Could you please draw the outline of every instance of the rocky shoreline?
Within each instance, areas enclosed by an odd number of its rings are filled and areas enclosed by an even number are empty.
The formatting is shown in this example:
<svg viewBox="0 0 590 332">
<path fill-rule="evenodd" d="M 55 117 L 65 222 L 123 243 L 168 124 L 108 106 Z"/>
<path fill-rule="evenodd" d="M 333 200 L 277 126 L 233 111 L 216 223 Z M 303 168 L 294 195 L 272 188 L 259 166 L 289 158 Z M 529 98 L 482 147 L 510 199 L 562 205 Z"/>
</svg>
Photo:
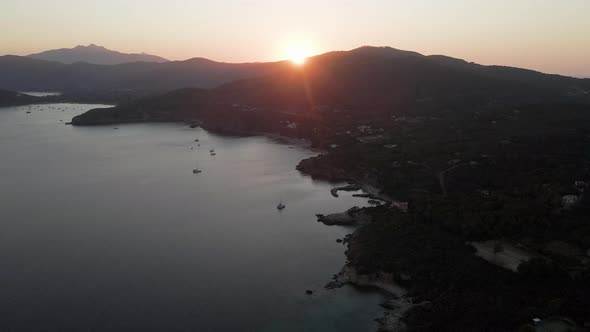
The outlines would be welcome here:
<svg viewBox="0 0 590 332">
<path fill-rule="evenodd" d="M 357 226 L 369 223 L 371 220 L 371 216 L 368 214 L 361 208 L 355 206 L 344 212 L 340 213 L 335 213 L 327 215 L 319 214 L 316 215 L 319 223 L 320 222 L 328 226 L 336 225 L 341 226 Z"/>
<path fill-rule="evenodd" d="M 406 331 L 407 327 L 403 320 L 404 314 L 417 305 L 407 293 L 406 289 L 395 282 L 396 278 L 409 278 L 409 276 L 400 276 L 382 271 L 367 274 L 359 272 L 349 261 L 338 273 L 333 276 L 333 280 L 324 287 L 329 290 L 342 287 L 346 285 L 351 285 L 355 287 L 378 289 L 387 294 L 388 298 L 381 305 L 385 310 L 382 317 L 374 319 L 378 324 L 378 332 L 395 332 Z M 352 256 L 358 253 L 352 252 L 360 250 L 354 241 L 355 235 L 347 236 L 348 248 L 345 255 Z"/>
<path fill-rule="evenodd" d="M 358 268 L 351 263 L 351 258 L 359 254 L 362 249 L 356 242 L 358 229 L 372 222 L 373 216 L 364 208 L 360 208 L 355 206 L 344 212 L 325 215 L 317 214 L 317 221 L 329 226 L 348 226 L 357 227 L 355 231 L 344 239 L 348 247 L 346 254 L 348 261 L 338 273 L 333 276 L 333 280 L 326 284 L 326 289 L 340 288 L 346 285 L 363 288 L 371 288 L 378 289 L 388 294 L 388 299 L 380 305 L 385 309 L 383 316 L 374 320 L 378 323 L 378 332 L 393 332 L 406 331 L 407 327 L 403 320 L 404 315 L 416 305 L 411 297 L 407 295 L 407 290 L 395 282 L 396 279 L 412 278 L 406 275 L 399 276 L 382 271 L 370 273 L 360 273 Z M 407 208 L 407 203 L 395 202 L 392 198 L 382 194 L 379 189 L 367 183 L 362 183 L 342 169 L 334 168 L 316 157 L 302 160 L 297 166 L 297 170 L 315 179 L 331 182 L 347 182 L 349 184 L 331 189 L 332 196 L 339 197 L 338 191 L 363 191 L 363 193 L 352 194 L 356 197 L 368 198 L 370 203 L 377 205 L 383 204 L 388 207 L 394 207 L 403 213 Z"/>
<path fill-rule="evenodd" d="M 333 280 L 326 284 L 325 288 L 329 290 L 349 285 L 356 287 L 378 289 L 387 294 L 388 299 L 384 301 L 381 305 L 385 310 L 382 317 L 374 319 L 378 324 L 378 332 L 395 332 L 406 331 L 407 327 L 403 320 L 404 315 L 411 309 L 416 306 L 413 299 L 407 294 L 407 290 L 398 284 L 395 280 L 411 280 L 410 276 L 379 271 L 370 273 L 361 273 L 357 267 L 351 262 L 353 257 L 361 254 L 362 246 L 357 243 L 358 234 L 357 230 L 372 222 L 374 216 L 364 208 L 360 208 L 355 206 L 344 212 L 325 215 L 317 214 L 317 221 L 329 226 L 348 226 L 357 227 L 355 231 L 344 239 L 348 248 L 345 253 L 348 260 L 341 270 L 333 276 Z M 349 185 L 332 189 L 331 192 L 334 197 L 338 197 L 337 191 L 341 190 L 348 191 L 364 190 L 364 186 L 351 183 Z M 373 187 L 373 193 L 354 194 L 358 197 L 376 199 L 384 202 L 391 207 L 391 201 L 386 201 L 383 197 L 373 194 L 379 191 Z"/>
<path fill-rule="evenodd" d="M 333 280 L 326 285 L 326 289 L 333 289 L 342 287 L 346 285 L 350 285 L 363 288 L 375 288 L 387 293 L 389 298 L 381 304 L 385 311 L 383 317 L 376 319 L 379 327 L 378 332 L 394 332 L 405 331 L 407 327 L 402 318 L 406 312 L 415 306 L 412 299 L 408 296 L 406 290 L 394 282 L 394 275 L 390 273 L 380 272 L 369 274 L 360 274 L 354 266 L 346 264 L 339 273 L 334 276 Z"/>
</svg>

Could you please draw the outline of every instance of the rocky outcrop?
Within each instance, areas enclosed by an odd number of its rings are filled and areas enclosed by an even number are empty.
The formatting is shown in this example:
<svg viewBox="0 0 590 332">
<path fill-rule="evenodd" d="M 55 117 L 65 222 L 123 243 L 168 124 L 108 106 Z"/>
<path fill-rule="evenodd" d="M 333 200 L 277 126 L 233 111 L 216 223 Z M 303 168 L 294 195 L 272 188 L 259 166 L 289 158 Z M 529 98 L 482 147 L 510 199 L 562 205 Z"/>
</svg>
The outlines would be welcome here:
<svg viewBox="0 0 590 332">
<path fill-rule="evenodd" d="M 302 160 L 297 166 L 296 169 L 305 174 L 310 176 L 314 179 L 318 179 L 327 181 L 332 182 L 353 182 L 353 178 L 343 169 L 336 167 L 330 163 L 327 163 L 321 160 L 322 155 L 313 157 Z"/>
<path fill-rule="evenodd" d="M 383 317 L 376 319 L 379 325 L 378 332 L 397 332 L 406 330 L 406 325 L 402 320 L 404 314 L 414 306 L 412 299 L 406 295 L 406 290 L 395 283 L 395 274 L 383 272 L 382 271 L 369 274 L 360 274 L 357 269 L 350 265 L 346 265 L 338 274 L 334 275 L 333 281 L 326 285 L 327 290 L 341 287 L 348 284 L 358 287 L 367 287 L 380 289 L 388 293 L 390 297 L 380 305 L 387 310 L 384 313 Z"/>
<path fill-rule="evenodd" d="M 339 191 L 356 191 L 361 190 L 361 186 L 354 184 L 350 184 L 348 185 L 331 189 L 331 192 L 332 196 L 337 197 L 339 197 L 338 192 Z"/>
<path fill-rule="evenodd" d="M 361 225 L 369 223 L 371 220 L 371 216 L 362 209 L 358 207 L 353 207 L 345 212 L 339 213 L 335 213 L 327 215 L 317 214 L 318 222 L 321 222 L 329 226 L 335 225 L 344 226 Z"/>
</svg>

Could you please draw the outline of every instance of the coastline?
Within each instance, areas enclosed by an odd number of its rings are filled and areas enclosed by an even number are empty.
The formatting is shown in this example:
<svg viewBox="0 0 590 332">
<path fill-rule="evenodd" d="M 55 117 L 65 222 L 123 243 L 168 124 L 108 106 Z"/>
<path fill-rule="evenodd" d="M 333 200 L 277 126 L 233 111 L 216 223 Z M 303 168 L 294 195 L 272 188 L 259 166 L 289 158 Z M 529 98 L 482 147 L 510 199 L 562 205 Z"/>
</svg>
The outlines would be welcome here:
<svg viewBox="0 0 590 332">
<path fill-rule="evenodd" d="M 369 289 L 376 289 L 387 294 L 388 299 L 381 303 L 381 307 L 384 309 L 383 316 L 375 319 L 378 324 L 377 332 L 395 332 L 406 331 L 407 327 L 403 320 L 404 314 L 417 305 L 409 295 L 407 290 L 395 282 L 395 274 L 381 271 L 369 274 L 362 274 L 350 263 L 346 263 L 340 271 L 333 276 L 333 280 L 325 285 L 325 288 L 329 290 L 342 287 L 348 285 L 355 287 Z M 356 250 L 354 244 L 351 244 L 349 239 L 349 248 L 346 252 L 347 256 L 351 250 Z"/>
<path fill-rule="evenodd" d="M 146 119 L 142 120 L 132 119 L 120 119 L 116 122 L 102 119 L 93 119 L 97 122 L 83 123 L 73 121 L 75 125 L 111 125 L 117 123 L 125 124 L 134 123 L 162 122 L 179 123 L 194 128 L 200 127 L 210 132 L 228 136 L 262 136 L 282 144 L 305 149 L 318 153 L 317 155 L 300 161 L 296 167 L 300 173 L 315 179 L 332 183 L 348 182 L 349 186 L 333 188 L 332 195 L 338 198 L 337 191 L 341 190 L 350 191 L 360 191 L 364 192 L 358 196 L 380 201 L 387 207 L 398 203 L 390 197 L 381 193 L 379 189 L 368 181 L 362 181 L 341 169 L 334 169 L 331 164 L 326 167 L 325 163 L 315 163 L 318 157 L 328 155 L 329 151 L 313 147 L 310 140 L 289 136 L 281 135 L 277 133 L 261 131 L 248 131 L 223 128 L 212 126 L 203 121 L 167 120 Z M 394 274 L 389 273 L 361 274 L 348 262 L 338 273 L 334 275 L 335 279 L 326 285 L 327 290 L 348 285 L 356 287 L 378 289 L 388 294 L 391 298 L 380 305 L 385 309 L 383 316 L 374 320 L 378 322 L 378 331 L 404 331 L 406 327 L 402 320 L 406 312 L 415 306 L 411 298 L 406 295 L 406 290 L 394 282 Z M 365 224 L 369 223 L 371 216 L 357 208 L 361 212 L 351 218 L 345 223 L 333 223 L 332 225 L 346 226 L 351 225 L 356 227 L 355 232 Z M 350 243 L 350 238 L 354 237 L 354 233 L 348 239 L 348 249 L 344 252 L 346 256 L 351 252 L 354 245 Z M 353 207 L 347 211 L 336 215 L 344 215 L 356 208 Z"/>
<path fill-rule="evenodd" d="M 402 320 L 406 312 L 417 305 L 413 303 L 413 299 L 407 295 L 407 290 L 396 283 L 394 273 L 379 272 L 371 274 L 362 274 L 348 261 L 337 274 L 333 275 L 333 280 L 324 285 L 327 290 L 343 287 L 347 285 L 360 288 L 376 289 L 387 294 L 389 298 L 380 305 L 384 309 L 383 316 L 374 318 L 378 325 L 377 332 L 398 332 L 407 330 L 407 326 Z M 330 153 L 326 150 L 312 147 L 310 140 L 291 137 L 269 132 L 229 132 L 210 129 L 200 124 L 203 129 L 225 135 L 254 136 L 263 136 L 280 143 L 306 149 L 320 154 L 300 161 L 296 168 L 300 173 L 315 179 L 332 183 L 347 182 L 348 185 L 332 188 L 331 193 L 333 197 L 338 197 L 337 191 L 362 191 L 362 194 L 356 194 L 362 197 L 383 202 L 385 206 L 393 206 L 403 211 L 398 202 L 391 197 L 382 193 L 380 189 L 367 181 L 360 181 L 352 176 L 346 175 L 338 175 L 334 177 L 318 174 L 312 171 L 301 169 L 300 165 L 307 160 L 313 160 L 320 155 Z M 348 211 L 326 215 L 317 215 L 318 221 L 323 223 L 327 226 L 355 226 L 355 231 L 345 239 L 348 249 L 343 253 L 347 256 L 354 250 L 354 232 L 370 222 L 371 216 L 358 207 L 352 207 Z"/>
<path fill-rule="evenodd" d="M 327 283 L 324 287 L 328 290 L 342 287 L 347 285 L 360 288 L 376 289 L 387 294 L 389 298 L 380 305 L 384 309 L 383 316 L 374 318 L 378 325 L 377 332 L 395 332 L 406 331 L 407 327 L 402 319 L 409 310 L 417 305 L 413 303 L 413 299 L 407 295 L 407 290 L 396 283 L 394 273 L 379 272 L 371 274 L 362 274 L 347 261 L 340 271 L 333 276 L 333 280 Z M 337 191 L 360 191 L 364 193 L 356 195 L 373 200 L 382 201 L 385 206 L 393 206 L 403 211 L 398 202 L 367 181 L 360 181 L 352 176 L 340 174 L 332 177 L 300 167 L 307 160 L 314 160 L 319 156 L 330 152 L 319 148 L 314 148 L 309 140 L 292 137 L 269 132 L 249 132 L 221 131 L 209 128 L 202 122 L 201 127 L 206 130 L 223 135 L 256 136 L 263 136 L 280 143 L 305 149 L 318 153 L 320 155 L 301 160 L 296 168 L 300 173 L 315 179 L 332 183 L 348 182 L 348 185 L 333 188 L 331 192 L 332 196 L 338 197 Z M 358 207 L 351 207 L 348 211 L 326 215 L 317 215 L 318 221 L 323 223 L 327 226 L 354 226 L 356 230 L 344 240 L 349 248 L 344 253 L 347 257 L 354 250 L 354 232 L 370 222 L 371 216 Z"/>
</svg>

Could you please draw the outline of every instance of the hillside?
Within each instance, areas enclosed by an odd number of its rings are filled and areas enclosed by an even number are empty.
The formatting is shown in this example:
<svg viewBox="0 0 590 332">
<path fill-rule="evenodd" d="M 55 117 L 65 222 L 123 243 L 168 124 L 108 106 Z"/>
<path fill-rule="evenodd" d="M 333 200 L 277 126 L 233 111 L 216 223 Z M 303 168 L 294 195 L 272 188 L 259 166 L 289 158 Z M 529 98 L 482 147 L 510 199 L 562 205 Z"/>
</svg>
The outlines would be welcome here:
<svg viewBox="0 0 590 332">
<path fill-rule="evenodd" d="M 93 64 L 110 65 L 120 64 L 134 62 L 167 62 L 167 59 L 157 56 L 144 53 L 137 53 L 131 54 L 110 50 L 104 47 L 91 44 L 87 46 L 79 45 L 73 48 L 66 48 L 46 51 L 39 53 L 29 55 L 28 57 L 35 59 L 58 62 L 66 64 L 70 64 L 78 62 L 84 62 Z"/>
<path fill-rule="evenodd" d="M 203 88 L 212 88 L 224 83 L 242 79 L 267 75 L 281 70 L 287 65 L 283 62 L 259 63 L 248 63 L 238 64 L 217 62 L 201 58 L 197 58 L 184 61 L 173 61 L 161 63 L 149 62 L 139 62 L 114 65 L 100 65 L 85 63 L 66 64 L 17 56 L 0 56 L 0 88 L 9 90 L 32 91 L 57 91 L 77 94 L 120 91 L 152 93 L 163 93 L 169 91 L 188 87 Z"/>
<path fill-rule="evenodd" d="M 287 62 L 253 63 L 223 63 L 201 58 L 160 63 L 148 62 L 129 63 L 109 66 L 84 63 L 65 64 L 16 56 L 0 56 L 0 88 L 11 90 L 61 91 L 81 94 L 89 92 L 96 93 L 102 91 L 123 91 L 156 94 L 183 88 L 196 88 L 211 89 L 226 83 L 231 83 L 221 89 L 220 93 L 252 102 L 265 103 L 269 106 L 285 105 L 283 98 L 287 98 L 298 107 L 307 97 L 314 97 L 313 104 L 339 104 L 343 106 L 370 108 L 390 108 L 413 103 L 417 100 L 427 102 L 433 98 L 465 101 L 466 96 L 473 102 L 480 102 L 491 97 L 504 100 L 552 96 L 587 97 L 590 90 L 590 81 L 556 75 L 550 75 L 518 68 L 479 65 L 443 56 L 425 56 L 418 53 L 398 50 L 386 47 L 363 47 L 350 51 L 331 52 L 310 58 L 304 67 L 295 67 Z M 258 77 L 258 81 L 234 82 Z"/>
<path fill-rule="evenodd" d="M 590 100 L 590 80 L 551 75 L 516 68 L 485 66 L 467 63 L 456 59 L 452 61 L 389 48 L 363 47 L 352 51 L 327 53 L 309 59 L 303 67 L 289 66 L 275 74 L 231 82 L 205 92 L 199 91 L 194 97 L 188 93 L 155 97 L 159 101 L 146 105 L 140 102 L 143 115 L 138 117 L 137 121 L 152 117 L 144 115 L 155 111 L 161 121 L 166 113 L 172 118 L 177 119 L 182 116 L 189 118 L 201 115 L 205 108 L 193 107 L 194 99 L 201 99 L 199 105 L 207 105 L 207 111 L 230 110 L 236 105 L 272 112 L 313 116 L 316 109 L 339 109 L 367 117 L 371 115 L 400 114 L 405 112 L 430 114 L 448 109 L 465 110 L 531 103 L 562 101 L 586 102 Z M 138 115 L 138 105 L 128 104 L 117 108 L 117 112 Z M 169 104 L 167 98 L 174 98 L 175 108 L 159 106 Z M 82 115 L 75 123 L 84 124 Z M 133 117 L 124 116 L 129 122 Z"/>
</svg>

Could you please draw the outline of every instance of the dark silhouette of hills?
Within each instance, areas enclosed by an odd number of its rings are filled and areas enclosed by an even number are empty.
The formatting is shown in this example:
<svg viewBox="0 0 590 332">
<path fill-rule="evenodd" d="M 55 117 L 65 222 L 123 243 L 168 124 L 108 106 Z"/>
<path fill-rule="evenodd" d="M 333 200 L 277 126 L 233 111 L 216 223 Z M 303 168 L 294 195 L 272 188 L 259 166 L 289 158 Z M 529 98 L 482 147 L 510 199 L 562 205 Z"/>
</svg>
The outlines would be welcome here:
<svg viewBox="0 0 590 332">
<path fill-rule="evenodd" d="M 296 67 L 287 62 L 251 63 L 223 63 L 201 58 L 160 63 L 135 62 L 116 65 L 100 65 L 85 63 L 66 64 L 15 56 L 0 56 L 0 88 L 11 90 L 57 91 L 81 93 L 103 91 L 141 91 L 145 93 L 163 93 L 182 88 L 196 88 L 211 89 L 224 84 L 215 93 L 247 102 L 275 107 L 296 106 L 302 103 L 339 105 L 349 107 L 362 107 L 366 109 L 396 107 L 417 101 L 428 102 L 434 99 L 465 100 L 512 99 L 558 97 L 587 97 L 590 86 L 590 80 L 545 74 L 530 70 L 508 67 L 480 65 L 444 56 L 425 56 L 415 52 L 404 51 L 386 47 L 363 47 L 349 51 L 331 52 L 310 58 L 302 68 Z"/>
<path fill-rule="evenodd" d="M 87 46 L 80 45 L 73 48 L 65 48 L 47 51 L 29 55 L 28 57 L 41 60 L 52 61 L 68 64 L 79 62 L 83 62 L 95 64 L 110 65 L 120 64 L 134 62 L 155 62 L 159 63 L 168 61 L 167 59 L 157 56 L 144 53 L 136 54 L 130 54 L 113 51 L 101 46 L 91 44 Z"/>
<path fill-rule="evenodd" d="M 160 93 L 186 87 L 212 88 L 221 84 L 236 80 L 261 76 L 273 73 L 286 67 L 287 63 L 283 62 L 259 63 L 222 63 L 200 58 L 196 58 L 183 61 L 173 61 L 161 63 L 138 62 L 113 65 L 100 65 L 85 63 L 66 64 L 17 56 L 0 56 L 0 88 L 9 90 L 32 91 L 60 91 L 66 93 L 71 92 L 78 93 L 104 91 L 145 91 L 155 93 Z"/>
<path fill-rule="evenodd" d="M 273 74 L 230 82 L 205 92 L 201 90 L 186 90 L 181 94 L 170 94 L 151 98 L 149 103 L 141 102 L 119 106 L 118 112 L 127 114 L 121 117 L 128 121 L 151 119 L 165 120 L 167 114 L 172 119 L 195 117 L 200 110 L 218 110 L 236 105 L 247 105 L 252 108 L 285 113 L 312 114 L 313 110 L 326 106 L 331 109 L 344 109 L 363 114 L 378 114 L 399 112 L 404 110 L 423 111 L 448 108 L 478 108 L 494 105 L 566 100 L 586 102 L 590 99 L 590 80 L 553 75 L 517 68 L 493 66 L 484 66 L 442 56 L 424 56 L 420 54 L 386 47 L 362 47 L 351 51 L 327 53 L 308 59 L 303 67 L 290 66 Z M 109 122 L 108 118 L 102 118 L 100 122 Z M 159 116 L 155 117 L 150 112 L 157 112 Z M 172 97 L 175 107 L 170 107 Z M 78 123 L 83 123 L 81 116 Z"/>
</svg>

